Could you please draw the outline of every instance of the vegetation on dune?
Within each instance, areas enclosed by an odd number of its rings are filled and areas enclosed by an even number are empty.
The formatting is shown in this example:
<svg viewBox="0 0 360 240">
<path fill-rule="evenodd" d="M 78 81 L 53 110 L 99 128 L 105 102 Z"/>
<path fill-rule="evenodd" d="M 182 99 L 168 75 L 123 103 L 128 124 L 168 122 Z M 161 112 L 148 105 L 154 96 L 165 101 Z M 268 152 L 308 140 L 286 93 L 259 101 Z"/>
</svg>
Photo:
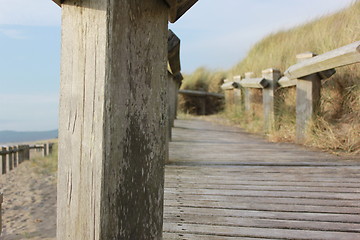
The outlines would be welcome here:
<svg viewBox="0 0 360 240">
<path fill-rule="evenodd" d="M 268 68 L 276 68 L 283 72 L 290 66 L 296 63 L 296 54 L 310 51 L 319 54 L 324 53 L 356 41 L 360 41 L 360 1 L 356 1 L 348 8 L 340 12 L 289 30 L 272 34 L 254 45 L 248 54 L 246 58 L 222 75 L 229 79 L 236 75 L 243 75 L 247 72 L 254 72 L 257 76 L 261 76 L 261 71 Z M 314 146 L 336 152 L 360 153 L 360 64 L 339 68 L 334 76 L 322 82 L 321 107 L 318 118 L 312 123 L 311 136 L 307 141 L 307 145 Z M 270 139 L 274 141 L 293 141 L 295 134 L 295 105 L 296 91 L 292 88 L 278 90 L 283 99 L 278 109 L 281 125 L 279 131 L 269 134 Z M 227 110 L 221 114 L 233 122 L 254 132 L 259 132 L 263 131 L 262 122 L 262 109 L 260 105 L 256 109 L 254 114 L 250 114 L 239 111 Z M 199 69 L 193 74 L 185 78 L 183 87 L 187 89 L 195 89 L 200 85 L 204 90 L 209 90 L 211 85 L 219 84 L 213 77 L 219 73 L 212 73 L 203 69 Z M 186 105 L 181 105 L 181 109 L 186 112 L 190 112 Z M 261 98 L 261 91 L 257 91 L 257 97 Z M 221 89 L 211 89 L 217 93 Z"/>
<path fill-rule="evenodd" d="M 212 72 L 204 68 L 198 68 L 192 75 L 186 76 L 180 89 L 191 90 L 205 91 L 209 92 L 218 93 L 222 92 L 221 87 L 223 81 L 226 77 L 226 72 Z M 179 109 L 183 112 L 189 114 L 200 114 L 200 106 L 199 99 L 197 98 L 182 95 L 179 99 Z M 223 110 L 224 101 L 210 96 L 206 98 L 206 114 L 213 114 Z"/>
<path fill-rule="evenodd" d="M 46 175 L 53 174 L 57 172 L 58 162 L 58 144 L 56 141 L 53 146 L 53 148 L 52 153 L 45 157 L 36 157 L 30 160 L 33 167 L 35 167 L 35 171 L 40 174 Z"/>
</svg>

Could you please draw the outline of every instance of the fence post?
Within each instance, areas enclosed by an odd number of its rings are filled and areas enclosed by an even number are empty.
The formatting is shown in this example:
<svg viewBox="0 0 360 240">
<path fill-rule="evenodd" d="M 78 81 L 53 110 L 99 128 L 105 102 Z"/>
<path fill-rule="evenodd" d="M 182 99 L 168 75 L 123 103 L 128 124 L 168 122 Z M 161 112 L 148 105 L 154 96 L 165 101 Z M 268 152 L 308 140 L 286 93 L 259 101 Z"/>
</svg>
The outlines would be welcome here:
<svg viewBox="0 0 360 240">
<path fill-rule="evenodd" d="M 243 109 L 243 103 L 242 88 L 240 87 L 233 89 L 234 93 L 234 104 L 235 112 L 241 112 Z M 234 76 L 233 79 L 234 82 L 239 83 L 241 80 L 241 76 Z"/>
<path fill-rule="evenodd" d="M 25 160 L 30 160 L 30 146 L 28 145 L 26 145 L 26 149 Z"/>
<path fill-rule="evenodd" d="M 162 0 L 124 0 L 118 1 L 112 0 L 84 1 L 68 0 L 62 4 L 62 34 L 61 85 L 59 137 L 59 157 L 57 219 L 57 239 L 77 240 L 98 239 L 136 239 L 149 240 L 162 239 L 164 180 L 164 164 L 166 156 L 168 123 L 166 86 L 167 72 L 168 5 Z"/>
<path fill-rule="evenodd" d="M 53 147 L 54 143 L 48 143 L 48 155 L 51 155 L 53 152 Z"/>
<path fill-rule="evenodd" d="M 320 105 L 321 87 L 321 77 L 317 74 L 312 74 L 297 80 L 296 97 L 296 143 L 302 143 L 305 141 L 307 132 L 311 121 L 317 114 L 319 110 Z M 299 62 L 300 62 L 313 57 L 317 55 L 313 53 L 303 53 L 296 56 Z"/>
<path fill-rule="evenodd" d="M 265 133 L 268 133 L 272 131 L 277 129 L 278 125 L 276 121 L 277 114 L 276 111 L 277 108 L 275 104 L 276 104 L 278 100 L 276 99 L 277 95 L 278 81 L 280 79 L 281 75 L 280 71 L 276 69 L 271 68 L 263 71 L 262 72 L 262 77 L 268 80 L 269 85 L 268 87 L 263 89 L 263 99 L 264 121 L 264 127 Z"/>
<path fill-rule="evenodd" d="M 21 164 L 23 161 L 24 147 L 24 145 L 18 145 L 18 164 Z"/>
<path fill-rule="evenodd" d="M 6 153 L 7 149 L 5 147 L 1 147 L 1 151 L 4 153 L 1 155 L 1 174 L 5 174 L 7 171 L 7 165 L 6 158 L 7 154 Z"/>
<path fill-rule="evenodd" d="M 6 172 L 10 172 L 9 171 L 13 170 L 13 148 L 10 146 L 8 146 L 7 149 L 8 152 L 7 157 L 7 167 Z"/>
<path fill-rule="evenodd" d="M 16 168 L 18 165 L 18 147 L 16 146 L 11 147 L 13 148 L 13 168 Z"/>
<path fill-rule="evenodd" d="M 47 149 L 48 150 L 47 148 L 48 144 L 46 143 L 43 144 L 43 149 L 42 156 L 45 157 L 48 155 Z"/>
<path fill-rule="evenodd" d="M 244 94 L 244 106 L 246 111 L 248 112 L 252 112 L 253 110 L 253 103 L 252 105 L 253 97 L 253 93 L 251 88 L 243 88 Z M 245 79 L 247 79 L 254 78 L 255 74 L 252 72 L 248 72 L 246 73 L 245 74 Z"/>
</svg>

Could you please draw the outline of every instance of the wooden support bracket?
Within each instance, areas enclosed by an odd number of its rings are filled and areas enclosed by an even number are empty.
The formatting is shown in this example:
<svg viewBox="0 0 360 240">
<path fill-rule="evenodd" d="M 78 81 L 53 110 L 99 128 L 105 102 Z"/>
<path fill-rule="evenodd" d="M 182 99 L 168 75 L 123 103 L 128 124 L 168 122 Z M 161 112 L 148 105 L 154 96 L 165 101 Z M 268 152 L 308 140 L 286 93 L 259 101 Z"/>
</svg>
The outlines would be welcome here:
<svg viewBox="0 0 360 240">
<path fill-rule="evenodd" d="M 180 39 L 176 36 L 178 35 L 174 34 L 170 29 L 168 32 L 168 69 L 171 74 L 175 75 L 179 73 L 180 73 L 181 69 L 180 58 Z"/>
<path fill-rule="evenodd" d="M 189 10 L 198 0 L 165 0 L 165 2 L 169 5 L 170 9 L 169 16 L 169 21 L 172 23 L 176 22 L 179 18 Z"/>
</svg>

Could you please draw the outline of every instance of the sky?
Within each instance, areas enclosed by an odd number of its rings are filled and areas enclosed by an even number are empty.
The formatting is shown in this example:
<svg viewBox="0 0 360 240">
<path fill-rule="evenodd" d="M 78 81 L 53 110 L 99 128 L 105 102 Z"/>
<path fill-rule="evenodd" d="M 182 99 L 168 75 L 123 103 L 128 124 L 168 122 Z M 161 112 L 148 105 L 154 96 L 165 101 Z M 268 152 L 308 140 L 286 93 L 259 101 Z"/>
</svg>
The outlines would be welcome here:
<svg viewBox="0 0 360 240">
<path fill-rule="evenodd" d="M 35 0 L 31 1 L 17 0 L 0 0 L 0 130 L 35 131 L 58 129 L 58 107 L 60 76 L 61 9 L 50 0 Z M 295 26 L 336 11 L 348 6 L 354 0 L 208 0 L 199 0 L 183 17 L 174 24 L 169 24 L 169 28 L 173 30 L 181 40 L 181 54 L 182 72 L 191 73 L 197 68 L 202 66 L 211 69 L 228 69 L 245 57 L 251 46 L 268 34 Z"/>
</svg>

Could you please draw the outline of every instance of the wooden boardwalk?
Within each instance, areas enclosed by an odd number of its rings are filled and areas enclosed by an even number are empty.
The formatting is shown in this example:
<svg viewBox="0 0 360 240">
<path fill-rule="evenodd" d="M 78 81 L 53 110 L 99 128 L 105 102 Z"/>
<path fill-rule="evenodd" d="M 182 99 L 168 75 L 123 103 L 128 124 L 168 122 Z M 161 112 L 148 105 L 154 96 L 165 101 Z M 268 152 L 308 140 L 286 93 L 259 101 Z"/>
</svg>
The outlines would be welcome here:
<svg viewBox="0 0 360 240">
<path fill-rule="evenodd" d="M 245 133 L 239 129 L 221 126 L 212 123 L 196 120 L 178 120 L 173 131 L 173 141 L 170 145 L 170 163 L 166 168 L 164 230 L 164 239 L 195 240 L 268 239 L 312 239 L 340 240 L 345 239 L 360 240 L 360 161 L 339 159 L 331 155 L 290 144 L 269 143 L 259 137 Z"/>
</svg>

